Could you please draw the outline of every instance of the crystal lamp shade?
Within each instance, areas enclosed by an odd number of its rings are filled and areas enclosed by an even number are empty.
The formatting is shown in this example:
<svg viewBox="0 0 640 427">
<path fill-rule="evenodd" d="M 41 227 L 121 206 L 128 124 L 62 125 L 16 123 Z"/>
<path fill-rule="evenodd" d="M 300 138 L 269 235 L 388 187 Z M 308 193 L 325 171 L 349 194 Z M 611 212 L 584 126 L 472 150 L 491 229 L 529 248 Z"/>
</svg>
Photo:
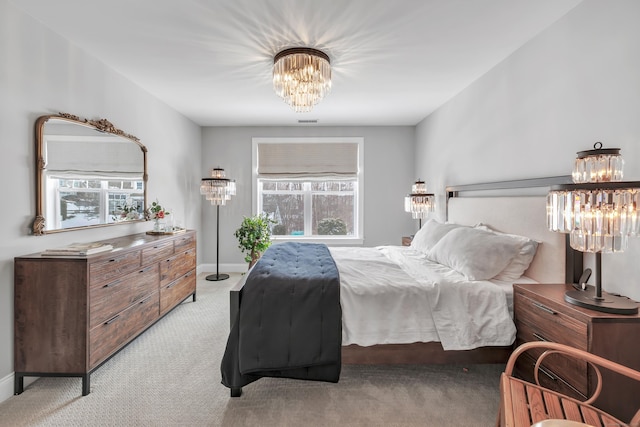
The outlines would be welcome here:
<svg viewBox="0 0 640 427">
<path fill-rule="evenodd" d="M 547 197 L 547 225 L 550 230 L 570 234 L 570 246 L 578 251 L 598 253 L 622 252 L 628 247 L 628 237 L 640 236 L 640 223 L 638 209 L 640 205 L 640 182 L 622 181 L 624 162 L 617 149 L 601 149 L 602 143 L 596 143 L 593 150 L 579 152 L 572 176 L 574 184 L 557 185 L 552 187 Z"/>
<path fill-rule="evenodd" d="M 232 198 L 230 197 L 236 195 L 236 186 L 235 181 L 226 178 L 224 169 L 218 168 L 214 168 L 211 173 L 211 178 L 203 178 L 200 187 L 200 193 L 205 196 L 206 199 L 210 201 L 212 205 L 226 205 L 226 202 Z"/>
<path fill-rule="evenodd" d="M 602 144 L 598 142 L 594 145 L 594 149 L 578 152 L 578 156 L 575 161 L 572 177 L 574 183 L 607 182 L 615 182 L 623 180 L 623 171 L 624 161 L 618 148 L 610 149 L 602 149 Z"/>
<path fill-rule="evenodd" d="M 331 90 L 331 69 L 329 56 L 318 50 L 310 48 L 292 48 L 281 51 L 274 57 L 273 76 L 274 91 L 296 112 L 309 112 Z"/>
<path fill-rule="evenodd" d="M 435 198 L 434 194 L 427 193 L 427 188 L 425 182 L 418 180 L 412 186 L 412 193 L 406 196 L 405 199 L 404 206 L 405 212 L 410 212 L 413 219 L 425 219 L 429 214 L 435 210 Z"/>
</svg>

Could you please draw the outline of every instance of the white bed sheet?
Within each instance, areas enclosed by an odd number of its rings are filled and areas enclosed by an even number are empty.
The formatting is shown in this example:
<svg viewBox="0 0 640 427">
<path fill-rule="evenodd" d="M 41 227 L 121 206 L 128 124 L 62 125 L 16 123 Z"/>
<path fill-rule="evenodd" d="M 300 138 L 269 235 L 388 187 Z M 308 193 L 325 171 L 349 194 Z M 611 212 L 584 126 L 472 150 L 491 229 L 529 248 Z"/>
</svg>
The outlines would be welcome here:
<svg viewBox="0 0 640 427">
<path fill-rule="evenodd" d="M 526 276 L 521 276 L 520 278 L 514 281 L 508 281 L 490 280 L 491 283 L 493 283 L 501 288 L 505 294 L 507 298 L 507 303 L 509 312 L 512 318 L 513 316 L 513 283 L 526 284 L 535 284 L 540 283 Z"/>
<path fill-rule="evenodd" d="M 335 247 L 329 248 L 340 273 L 343 326 L 343 345 L 356 344 L 363 346 L 379 344 L 397 344 L 439 341 L 445 350 L 467 350 L 484 346 L 507 346 L 514 342 L 516 329 L 511 317 L 505 286 L 487 281 L 467 281 L 462 275 L 447 267 L 427 260 L 423 254 L 407 247 L 393 246 L 382 246 L 377 248 Z"/>
</svg>

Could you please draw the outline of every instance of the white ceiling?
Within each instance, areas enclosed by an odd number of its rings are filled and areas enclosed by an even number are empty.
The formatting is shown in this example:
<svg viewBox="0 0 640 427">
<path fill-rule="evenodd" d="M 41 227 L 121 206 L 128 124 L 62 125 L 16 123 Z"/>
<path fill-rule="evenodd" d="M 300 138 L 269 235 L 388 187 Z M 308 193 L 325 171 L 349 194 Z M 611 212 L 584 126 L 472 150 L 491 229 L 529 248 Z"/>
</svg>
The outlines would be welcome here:
<svg viewBox="0 0 640 427">
<path fill-rule="evenodd" d="M 203 126 L 268 125 L 297 125 L 298 120 L 318 119 L 318 125 L 414 125 L 577 5 L 581 0 L 179 0 L 12 0 L 15 5 L 197 123 Z M 332 58 L 333 90 L 309 113 L 295 113 L 273 92 L 271 78 L 272 57 L 282 48 L 308 45 L 322 50 Z"/>
</svg>

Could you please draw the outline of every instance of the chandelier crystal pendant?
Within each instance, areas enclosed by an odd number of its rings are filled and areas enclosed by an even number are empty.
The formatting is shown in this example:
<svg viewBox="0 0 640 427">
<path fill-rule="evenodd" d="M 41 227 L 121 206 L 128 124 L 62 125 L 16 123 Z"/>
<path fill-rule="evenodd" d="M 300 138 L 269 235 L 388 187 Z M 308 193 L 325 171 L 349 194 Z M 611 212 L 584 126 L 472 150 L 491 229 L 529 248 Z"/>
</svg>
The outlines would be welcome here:
<svg viewBox="0 0 640 427">
<path fill-rule="evenodd" d="M 435 196 L 431 193 L 427 193 L 427 188 L 424 181 L 418 180 L 412 186 L 411 194 L 410 194 L 405 197 L 404 206 L 405 212 L 410 212 L 413 219 L 419 219 L 419 226 L 421 229 L 422 223 L 421 225 L 422 220 L 435 210 Z"/>
<path fill-rule="evenodd" d="M 565 300 L 573 304 L 599 311 L 620 314 L 633 314 L 638 312 L 638 304 L 627 298 L 603 293 L 601 285 L 601 253 L 621 253 L 628 247 L 628 237 L 640 237 L 640 181 L 622 181 L 624 162 L 620 154 L 620 149 L 602 149 L 602 143 L 597 142 L 592 150 L 578 152 L 572 175 L 573 184 L 553 185 L 547 196 L 547 226 L 552 231 L 570 234 L 570 246 L 577 250 L 596 254 L 596 263 L 595 288 L 591 289 L 584 284 L 580 284 L 581 290 L 567 292 Z"/>
<path fill-rule="evenodd" d="M 275 55 L 273 70 L 273 83 L 275 92 L 296 112 L 310 112 L 315 105 L 331 90 L 331 72 L 330 59 L 324 52 L 311 48 L 291 48 L 282 51 Z"/>
</svg>

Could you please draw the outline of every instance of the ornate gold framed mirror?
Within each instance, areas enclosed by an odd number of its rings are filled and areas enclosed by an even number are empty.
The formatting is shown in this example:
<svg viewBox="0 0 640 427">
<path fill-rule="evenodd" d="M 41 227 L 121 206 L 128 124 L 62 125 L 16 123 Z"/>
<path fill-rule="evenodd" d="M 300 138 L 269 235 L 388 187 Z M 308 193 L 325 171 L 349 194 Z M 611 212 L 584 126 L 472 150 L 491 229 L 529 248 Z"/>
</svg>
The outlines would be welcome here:
<svg viewBox="0 0 640 427">
<path fill-rule="evenodd" d="M 145 220 L 145 208 L 147 201 L 147 149 L 137 138 L 118 129 L 106 119 L 94 120 L 81 119 L 77 116 L 64 113 L 39 117 L 35 124 L 36 145 L 36 217 L 33 224 L 33 231 L 35 235 L 95 227 L 115 225 Z"/>
</svg>

